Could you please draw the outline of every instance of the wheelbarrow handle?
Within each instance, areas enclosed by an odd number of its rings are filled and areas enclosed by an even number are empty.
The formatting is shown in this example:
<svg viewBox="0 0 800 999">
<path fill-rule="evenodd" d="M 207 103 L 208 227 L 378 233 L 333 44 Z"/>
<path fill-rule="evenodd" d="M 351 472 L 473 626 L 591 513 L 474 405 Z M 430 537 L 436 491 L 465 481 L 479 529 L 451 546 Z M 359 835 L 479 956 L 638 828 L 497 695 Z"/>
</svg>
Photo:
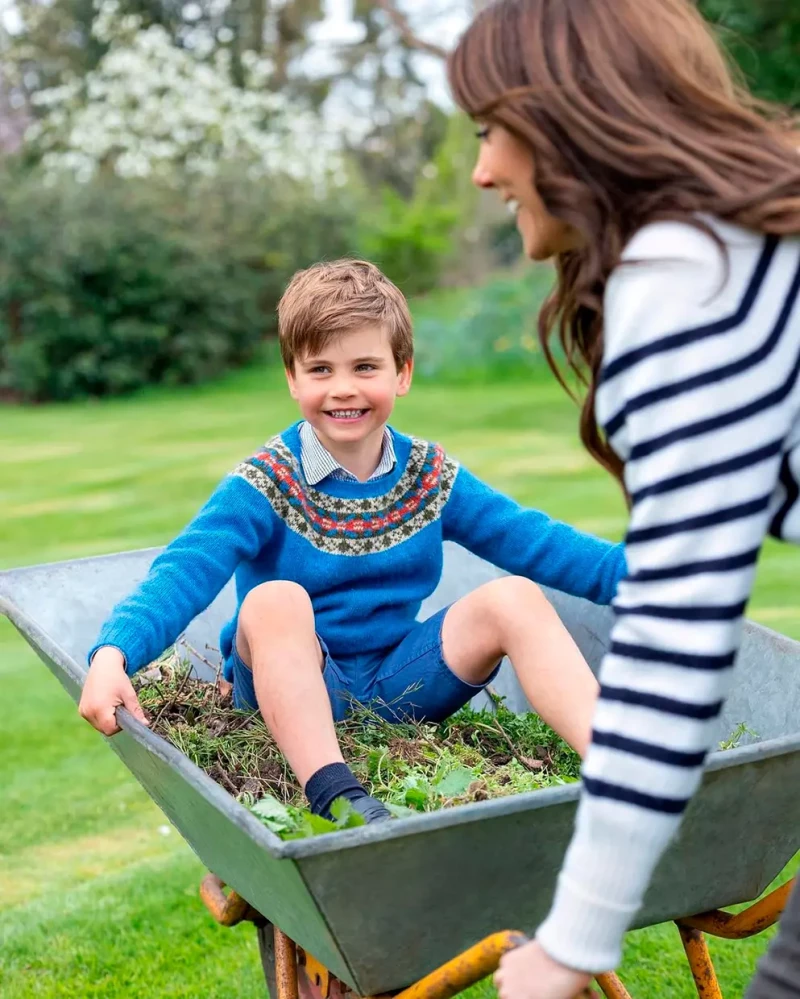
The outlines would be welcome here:
<svg viewBox="0 0 800 999">
<path fill-rule="evenodd" d="M 249 918 L 253 911 L 249 903 L 232 889 L 227 895 L 223 890 L 226 884 L 214 874 L 209 873 L 203 878 L 200 888 L 200 897 L 213 918 L 220 924 L 227 927 L 231 927 Z"/>
<path fill-rule="evenodd" d="M 450 999 L 495 971 L 505 953 L 527 942 L 527 938 L 519 931 L 502 931 L 489 936 L 416 983 L 398 994 L 394 999 Z"/>
<path fill-rule="evenodd" d="M 450 999 L 496 971 L 503 956 L 507 953 L 529 942 L 528 938 L 520 931 L 502 931 L 489 936 L 412 986 L 397 994 L 393 999 Z M 631 999 L 625 991 L 617 992 L 612 990 L 616 980 L 616 976 L 599 976 L 609 981 L 598 981 L 607 996 Z M 586 988 L 574 999 L 594 999 L 596 993 L 590 988 Z"/>
</svg>

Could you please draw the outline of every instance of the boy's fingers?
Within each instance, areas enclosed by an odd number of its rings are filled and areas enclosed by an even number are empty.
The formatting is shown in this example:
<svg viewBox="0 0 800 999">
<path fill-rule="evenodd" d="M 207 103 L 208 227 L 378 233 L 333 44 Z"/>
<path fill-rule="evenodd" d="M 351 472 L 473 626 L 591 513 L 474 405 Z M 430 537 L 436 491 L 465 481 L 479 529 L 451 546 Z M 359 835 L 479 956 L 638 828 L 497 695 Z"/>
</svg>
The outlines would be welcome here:
<svg viewBox="0 0 800 999">
<path fill-rule="evenodd" d="M 126 690 L 123 696 L 122 701 L 123 706 L 139 721 L 145 725 L 149 725 L 149 721 L 136 696 L 135 692 L 132 687 Z"/>
<path fill-rule="evenodd" d="M 82 706 L 80 710 L 81 716 L 94 728 L 103 734 L 109 736 L 113 735 L 120 730 L 116 722 L 114 709 L 109 710 L 90 706 Z"/>
<path fill-rule="evenodd" d="M 97 719 L 99 723 L 97 726 L 103 735 L 112 736 L 121 730 L 116 721 L 115 713 L 112 709 L 111 713 Z"/>
</svg>

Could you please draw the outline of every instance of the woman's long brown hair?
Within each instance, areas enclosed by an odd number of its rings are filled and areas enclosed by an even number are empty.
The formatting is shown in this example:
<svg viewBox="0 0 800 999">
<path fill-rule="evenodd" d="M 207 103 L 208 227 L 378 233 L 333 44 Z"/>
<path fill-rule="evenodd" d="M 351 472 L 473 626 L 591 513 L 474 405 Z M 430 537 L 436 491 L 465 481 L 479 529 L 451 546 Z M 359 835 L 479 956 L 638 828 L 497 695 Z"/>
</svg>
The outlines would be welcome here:
<svg viewBox="0 0 800 999">
<path fill-rule="evenodd" d="M 580 422 L 581 439 L 591 454 L 621 481 L 623 467 L 597 426 L 594 404 L 603 351 L 603 297 L 607 281 L 629 239 L 643 225 L 658 220 L 680 220 L 704 228 L 696 213 L 706 213 L 763 233 L 800 234 L 800 137 L 791 142 L 792 120 L 787 112 L 755 100 L 738 84 L 708 25 L 689 0 L 499 0 L 476 17 L 449 59 L 449 79 L 457 104 L 475 119 L 503 125 L 533 149 L 536 188 L 548 212 L 581 234 L 581 248 L 556 257 L 557 282 L 539 317 L 539 333 L 547 360 L 566 388 L 551 346 L 555 336 L 561 341 L 568 366 L 587 386 Z"/>
</svg>

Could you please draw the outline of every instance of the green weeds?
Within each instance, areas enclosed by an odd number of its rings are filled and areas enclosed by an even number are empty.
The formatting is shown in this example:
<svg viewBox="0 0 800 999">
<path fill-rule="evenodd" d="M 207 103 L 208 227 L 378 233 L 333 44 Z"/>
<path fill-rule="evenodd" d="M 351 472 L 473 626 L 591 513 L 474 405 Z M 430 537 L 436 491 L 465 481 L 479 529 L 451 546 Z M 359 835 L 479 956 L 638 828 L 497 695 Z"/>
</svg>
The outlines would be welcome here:
<svg viewBox="0 0 800 999">
<path fill-rule="evenodd" d="M 578 755 L 534 714 L 516 715 L 505 707 L 500 697 L 492 696 L 492 709 L 477 711 L 466 707 L 441 724 L 386 721 L 374 708 L 355 705 L 347 719 L 336 727 L 344 757 L 371 794 L 387 803 L 397 815 L 428 811 L 577 781 L 581 764 Z M 137 678 L 138 694 L 154 731 L 164 737 L 279 834 L 291 838 L 351 827 L 360 818 L 345 811 L 332 823 L 310 818 L 303 808 L 305 801 L 300 787 L 258 713 L 236 711 L 225 682 L 208 683 L 191 676 L 187 665 L 173 650 Z"/>
</svg>

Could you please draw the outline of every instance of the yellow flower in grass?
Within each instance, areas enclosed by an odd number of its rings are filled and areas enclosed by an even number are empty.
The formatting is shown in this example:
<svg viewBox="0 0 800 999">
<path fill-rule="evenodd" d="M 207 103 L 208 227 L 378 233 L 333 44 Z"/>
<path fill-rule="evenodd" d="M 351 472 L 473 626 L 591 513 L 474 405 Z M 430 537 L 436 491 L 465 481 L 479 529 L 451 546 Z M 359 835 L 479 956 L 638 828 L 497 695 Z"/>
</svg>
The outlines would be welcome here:
<svg viewBox="0 0 800 999">
<path fill-rule="evenodd" d="M 505 336 L 502 336 L 494 341 L 494 350 L 499 353 L 505 352 L 511 349 L 512 344 L 509 338 Z"/>
<path fill-rule="evenodd" d="M 534 336 L 529 333 L 524 333 L 520 340 L 520 345 L 525 350 L 532 353 L 538 351 L 538 342 Z"/>
</svg>

